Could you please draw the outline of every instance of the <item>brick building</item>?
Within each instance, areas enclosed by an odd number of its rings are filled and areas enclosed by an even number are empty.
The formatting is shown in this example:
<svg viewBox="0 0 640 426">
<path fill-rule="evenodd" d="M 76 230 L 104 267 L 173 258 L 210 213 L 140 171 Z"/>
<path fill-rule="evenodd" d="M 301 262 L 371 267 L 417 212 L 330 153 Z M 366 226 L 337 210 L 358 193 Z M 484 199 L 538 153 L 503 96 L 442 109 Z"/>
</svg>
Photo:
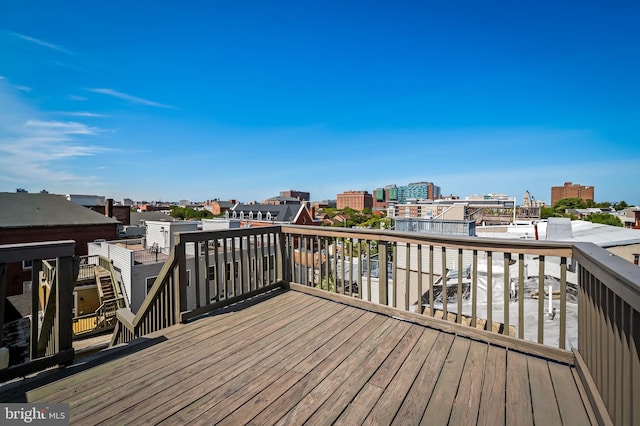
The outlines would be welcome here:
<svg viewBox="0 0 640 426">
<path fill-rule="evenodd" d="M 0 244 L 7 244 L 64 240 L 72 240 L 76 241 L 75 250 L 76 255 L 87 255 L 87 243 L 100 239 L 112 240 L 118 238 L 118 232 L 119 222 L 115 219 L 93 211 L 78 204 L 69 201 L 63 196 L 47 194 L 15 193 L 0 193 Z M 23 282 L 31 279 L 30 264 L 24 263 L 7 265 L 7 295 L 21 294 L 23 290 Z"/>
<path fill-rule="evenodd" d="M 562 199 L 569 198 L 579 198 L 585 201 L 588 200 L 595 200 L 594 195 L 594 186 L 585 186 L 578 184 L 572 184 L 572 182 L 565 182 L 563 186 L 555 186 L 551 188 L 551 204 L 552 206 L 558 201 Z"/>
<path fill-rule="evenodd" d="M 346 191 L 343 193 L 337 195 L 336 205 L 338 209 L 350 208 L 361 211 L 367 208 L 373 208 L 373 196 L 367 191 Z"/>
</svg>

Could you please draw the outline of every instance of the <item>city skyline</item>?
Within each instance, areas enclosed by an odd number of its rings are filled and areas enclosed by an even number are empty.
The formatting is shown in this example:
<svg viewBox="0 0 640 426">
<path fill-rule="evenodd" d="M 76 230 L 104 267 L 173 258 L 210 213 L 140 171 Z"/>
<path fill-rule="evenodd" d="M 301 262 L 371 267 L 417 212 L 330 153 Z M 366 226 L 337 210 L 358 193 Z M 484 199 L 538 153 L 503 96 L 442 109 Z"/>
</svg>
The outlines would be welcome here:
<svg viewBox="0 0 640 426">
<path fill-rule="evenodd" d="M 214 198 L 260 201 L 287 189 L 309 191 L 313 200 L 334 199 L 339 193 L 428 180 L 441 187 L 442 195 L 505 194 L 521 200 L 527 190 L 539 200 L 550 202 L 551 188 L 569 181 L 595 187 L 595 201 L 640 203 L 640 195 L 633 184 L 640 181 L 639 105 L 640 43 L 640 6 L 632 2 L 541 2 L 526 6 L 503 2 L 478 3 L 462 1 L 440 4 L 410 2 L 388 5 L 367 2 L 307 4 L 292 2 L 225 4 L 199 2 L 180 7 L 168 2 L 155 2 L 153 8 L 116 1 L 101 5 L 71 0 L 62 7 L 26 1 L 5 5 L 0 20 L 0 191 L 11 192 L 20 187 L 32 192 L 103 194 L 115 199 L 201 201 Z"/>
</svg>

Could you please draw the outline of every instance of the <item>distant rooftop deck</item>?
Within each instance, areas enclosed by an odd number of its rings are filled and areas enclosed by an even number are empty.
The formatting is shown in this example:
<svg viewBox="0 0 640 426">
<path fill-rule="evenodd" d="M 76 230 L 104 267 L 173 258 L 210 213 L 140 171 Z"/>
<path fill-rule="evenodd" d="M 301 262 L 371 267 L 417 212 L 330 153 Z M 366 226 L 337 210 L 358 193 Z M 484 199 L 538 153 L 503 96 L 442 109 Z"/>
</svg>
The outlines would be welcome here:
<svg viewBox="0 0 640 426">
<path fill-rule="evenodd" d="M 206 317 L 155 332 L 124 347 L 111 349 L 88 361 L 78 360 L 76 364 L 0 388 L 1 401 L 64 402 L 71 404 L 71 424 L 157 424 L 303 424 L 448 424 L 592 424 L 597 422 L 574 366 L 517 351 L 518 341 L 505 336 L 508 345 L 493 344 L 467 337 L 469 328 L 425 317 L 423 321 L 413 322 L 361 308 L 375 305 L 360 301 L 352 305 L 292 290 L 275 290 L 263 296 L 217 311 Z"/>
</svg>

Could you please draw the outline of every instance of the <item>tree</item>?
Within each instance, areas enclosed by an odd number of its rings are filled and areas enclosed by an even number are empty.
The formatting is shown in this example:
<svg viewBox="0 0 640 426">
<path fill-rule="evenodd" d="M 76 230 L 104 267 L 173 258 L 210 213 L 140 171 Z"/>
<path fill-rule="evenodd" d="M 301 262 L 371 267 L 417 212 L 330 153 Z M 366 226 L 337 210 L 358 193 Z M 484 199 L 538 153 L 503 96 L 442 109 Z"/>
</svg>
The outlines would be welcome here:
<svg viewBox="0 0 640 426">
<path fill-rule="evenodd" d="M 541 214 L 541 219 L 546 219 L 550 217 L 555 217 L 556 215 L 556 213 L 553 207 L 543 207 L 542 206 L 540 216 Z"/>
<path fill-rule="evenodd" d="M 629 205 L 623 200 L 624 201 L 620 201 L 613 204 L 612 206 L 616 211 L 625 209 L 629 207 Z"/>
<path fill-rule="evenodd" d="M 563 215 L 567 209 L 583 209 L 587 208 L 587 203 L 583 200 L 579 198 L 566 198 L 558 201 L 553 205 L 553 208 L 556 213 Z"/>
<path fill-rule="evenodd" d="M 604 224 L 619 227 L 623 227 L 623 224 L 619 217 L 604 213 L 593 213 L 587 216 L 586 216 L 584 220 L 594 223 Z"/>
</svg>

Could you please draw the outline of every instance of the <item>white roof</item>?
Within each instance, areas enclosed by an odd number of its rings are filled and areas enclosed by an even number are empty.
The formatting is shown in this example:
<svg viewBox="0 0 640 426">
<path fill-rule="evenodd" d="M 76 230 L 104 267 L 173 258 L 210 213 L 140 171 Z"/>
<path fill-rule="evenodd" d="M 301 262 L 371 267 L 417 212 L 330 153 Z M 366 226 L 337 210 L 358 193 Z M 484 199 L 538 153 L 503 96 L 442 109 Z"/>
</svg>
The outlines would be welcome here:
<svg viewBox="0 0 640 426">
<path fill-rule="evenodd" d="M 589 242 L 593 243 L 604 248 L 634 244 L 640 244 L 640 230 L 637 230 L 578 220 L 573 220 L 571 223 L 571 235 L 557 240 L 558 241 Z M 507 227 L 505 232 L 485 232 L 482 227 L 475 228 L 479 237 L 520 239 L 531 239 L 535 238 L 535 232 L 534 225 L 521 225 Z M 539 240 L 547 240 L 547 222 L 541 222 L 537 224 L 538 228 L 538 236 Z"/>
</svg>

